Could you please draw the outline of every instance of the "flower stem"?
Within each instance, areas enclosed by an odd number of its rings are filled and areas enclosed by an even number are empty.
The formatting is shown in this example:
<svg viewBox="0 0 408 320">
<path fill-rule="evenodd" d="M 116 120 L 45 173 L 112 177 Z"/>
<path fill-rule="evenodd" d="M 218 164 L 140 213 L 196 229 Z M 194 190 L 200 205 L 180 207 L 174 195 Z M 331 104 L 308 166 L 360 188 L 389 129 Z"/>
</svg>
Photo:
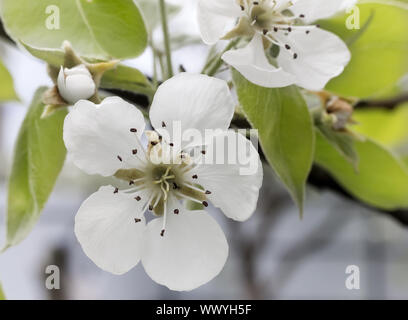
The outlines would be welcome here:
<svg viewBox="0 0 408 320">
<path fill-rule="evenodd" d="M 240 39 L 240 37 L 229 42 L 229 44 L 225 47 L 223 51 L 217 55 L 214 61 L 210 61 L 204 68 L 205 69 L 201 72 L 205 74 L 206 74 L 210 76 L 214 76 L 222 66 L 223 64 L 222 55 L 229 50 L 233 48 L 239 43 Z"/>
<path fill-rule="evenodd" d="M 159 0 L 160 11 L 162 27 L 163 31 L 163 35 L 165 47 L 165 51 L 167 64 L 167 79 L 171 78 L 173 75 L 173 71 L 171 53 L 170 39 L 169 36 L 167 19 L 166 8 L 165 0 Z"/>
<path fill-rule="evenodd" d="M 154 43 L 152 37 L 149 37 L 149 42 L 152 49 L 153 55 L 153 75 L 152 80 L 153 86 L 157 91 L 158 83 L 158 70 L 157 66 L 158 62 L 158 58 Z"/>
</svg>

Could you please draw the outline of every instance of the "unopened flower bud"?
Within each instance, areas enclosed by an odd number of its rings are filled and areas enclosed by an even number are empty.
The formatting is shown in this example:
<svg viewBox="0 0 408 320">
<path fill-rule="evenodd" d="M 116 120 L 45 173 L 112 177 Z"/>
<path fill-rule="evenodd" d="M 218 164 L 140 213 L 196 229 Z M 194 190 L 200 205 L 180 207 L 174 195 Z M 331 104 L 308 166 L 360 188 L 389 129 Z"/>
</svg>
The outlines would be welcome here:
<svg viewBox="0 0 408 320">
<path fill-rule="evenodd" d="M 335 116 L 335 120 L 332 127 L 336 130 L 342 130 L 346 128 L 348 124 L 353 123 L 352 119 L 353 109 L 352 105 L 347 101 L 341 98 L 336 97 L 332 97 L 328 102 L 326 108 L 328 114 Z"/>
<path fill-rule="evenodd" d="M 61 67 L 58 77 L 58 89 L 60 94 L 64 100 L 71 104 L 74 104 L 78 101 L 83 99 L 85 100 L 91 98 L 95 94 L 96 86 L 91 74 L 85 65 L 79 65 L 75 67 L 70 69 Z"/>
</svg>

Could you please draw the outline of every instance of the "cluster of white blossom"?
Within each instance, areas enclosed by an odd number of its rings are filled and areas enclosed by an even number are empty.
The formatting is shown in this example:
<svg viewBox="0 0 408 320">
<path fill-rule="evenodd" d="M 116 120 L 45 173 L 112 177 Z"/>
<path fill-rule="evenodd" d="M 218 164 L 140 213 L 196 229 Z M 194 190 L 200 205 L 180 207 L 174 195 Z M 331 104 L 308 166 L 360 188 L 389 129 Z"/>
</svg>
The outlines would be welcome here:
<svg viewBox="0 0 408 320">
<path fill-rule="evenodd" d="M 78 212 L 75 221 L 75 233 L 84 251 L 100 268 L 115 274 L 124 274 L 141 261 L 148 275 L 155 281 L 173 290 L 191 290 L 210 281 L 222 270 L 228 255 L 228 245 L 223 232 L 214 219 L 204 210 L 188 210 L 185 203 L 195 202 L 204 208 L 211 203 L 230 218 L 239 221 L 247 220 L 255 211 L 263 176 L 262 167 L 257 150 L 246 137 L 229 129 L 235 108 L 234 100 L 225 81 L 203 75 L 182 73 L 166 81 L 159 86 L 150 109 L 150 120 L 153 130 L 147 130 L 144 116 L 137 108 L 118 97 L 108 97 L 98 104 L 85 100 L 94 95 L 96 88 L 90 72 L 83 64 L 71 69 L 61 69 L 58 79 L 58 90 L 63 99 L 74 106 L 66 118 L 64 128 L 64 139 L 68 152 L 76 165 L 87 173 L 115 177 L 128 183 L 129 187 L 121 190 L 114 186 L 105 186 L 85 200 Z M 198 20 L 203 41 L 207 44 L 214 44 L 220 39 L 240 38 L 243 46 L 226 51 L 221 58 L 250 81 L 263 87 L 283 87 L 294 84 L 310 90 L 322 90 L 328 81 L 341 73 L 350 59 L 350 52 L 341 39 L 311 23 L 319 19 L 330 17 L 354 1 L 326 0 L 200 0 L 198 6 Z M 242 163 L 215 163 L 201 161 L 207 157 L 214 157 L 214 146 L 226 140 L 235 141 L 237 153 L 243 152 L 257 164 L 257 170 L 248 175 L 241 174 Z M 182 142 L 172 132 L 176 123 L 185 131 L 193 128 L 201 133 L 210 128 L 217 132 L 203 141 Z M 277 53 L 272 57 L 267 57 L 273 47 Z"/>
</svg>

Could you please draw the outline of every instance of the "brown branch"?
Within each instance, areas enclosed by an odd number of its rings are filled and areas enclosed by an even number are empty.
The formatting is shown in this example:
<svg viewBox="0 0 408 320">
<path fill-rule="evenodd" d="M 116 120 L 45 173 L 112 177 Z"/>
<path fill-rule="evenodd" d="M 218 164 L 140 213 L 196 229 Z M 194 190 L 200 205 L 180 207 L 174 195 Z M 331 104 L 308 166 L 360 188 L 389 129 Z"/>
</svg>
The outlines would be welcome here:
<svg viewBox="0 0 408 320">
<path fill-rule="evenodd" d="M 149 100 L 147 96 L 140 94 L 132 93 L 134 92 L 125 91 L 117 89 L 108 89 L 100 88 L 103 90 L 110 93 L 118 96 L 135 104 L 139 107 L 145 110 L 147 110 L 149 106 Z"/>
<path fill-rule="evenodd" d="M 357 199 L 348 192 L 342 187 L 325 171 L 319 167 L 315 166 L 312 171 L 310 175 L 308 180 L 308 184 L 313 186 L 320 190 L 329 190 L 340 195 L 349 200 L 354 202 L 360 206 L 364 207 L 394 219 L 395 220 L 405 227 L 408 227 L 408 210 L 385 210 L 373 207 Z"/>
<path fill-rule="evenodd" d="M 230 229 L 230 234 L 234 236 L 234 241 L 231 242 L 241 261 L 242 280 L 247 294 L 246 298 L 253 299 L 260 299 L 264 298 L 267 290 L 266 284 L 268 283 L 257 278 L 258 272 L 257 268 L 259 260 L 269 243 L 268 238 L 271 233 L 284 212 L 284 208 L 291 205 L 290 197 L 283 191 L 279 191 L 270 185 L 271 179 L 268 179 L 261 190 L 260 198 L 266 200 L 262 202 L 258 202 L 255 232 L 248 233 L 246 228 L 238 222 L 230 222 L 228 225 Z"/>
<path fill-rule="evenodd" d="M 388 99 L 376 100 L 361 100 L 353 107 L 356 109 L 381 108 L 392 110 L 394 109 L 403 103 L 408 102 L 408 94 L 406 93 L 393 98 Z"/>
<path fill-rule="evenodd" d="M 0 18 L 0 38 L 1 38 L 6 41 L 10 44 L 14 44 L 15 46 L 15 42 L 9 37 L 4 28 L 2 20 Z"/>
</svg>

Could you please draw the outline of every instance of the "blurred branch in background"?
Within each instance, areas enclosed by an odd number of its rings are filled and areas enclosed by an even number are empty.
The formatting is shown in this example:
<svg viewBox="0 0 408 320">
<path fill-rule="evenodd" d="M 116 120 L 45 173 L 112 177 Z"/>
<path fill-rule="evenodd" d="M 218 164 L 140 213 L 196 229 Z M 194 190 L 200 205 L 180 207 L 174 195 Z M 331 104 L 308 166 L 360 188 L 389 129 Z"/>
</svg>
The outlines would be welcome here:
<svg viewBox="0 0 408 320">
<path fill-rule="evenodd" d="M 368 208 L 374 211 L 385 215 L 392 218 L 398 222 L 406 228 L 408 225 L 408 210 L 391 210 L 389 211 L 371 207 L 368 205 L 363 203 L 355 198 L 343 188 L 325 171 L 316 166 L 315 166 L 312 171 L 309 177 L 308 184 L 313 186 L 320 190 L 329 190 L 346 198 L 355 202 L 361 206 Z"/>
<path fill-rule="evenodd" d="M 274 275 L 274 283 L 266 282 L 265 285 L 266 288 L 272 289 L 272 298 L 279 292 L 273 292 L 273 288 L 280 288 L 284 287 L 290 279 L 296 272 L 298 267 L 302 266 L 302 262 L 311 257 L 312 255 L 322 251 L 331 244 L 336 235 L 342 231 L 348 221 L 347 219 L 340 215 L 328 215 L 322 222 L 315 227 L 313 231 L 300 242 L 296 242 L 292 247 L 287 250 L 279 257 L 279 261 L 285 265 L 285 268 L 279 268 Z M 315 236 L 319 233 L 319 237 Z"/>
<path fill-rule="evenodd" d="M 271 179 L 266 182 L 261 190 L 260 198 L 266 200 L 258 203 L 256 225 L 254 231 L 250 233 L 246 232 L 243 224 L 237 223 L 229 223 L 230 230 L 230 234 L 234 236 L 234 241 L 230 241 L 239 256 L 241 262 L 242 270 L 241 271 L 245 289 L 249 299 L 265 299 L 267 296 L 265 281 L 256 277 L 259 273 L 257 268 L 260 264 L 259 262 L 269 242 L 268 238 L 272 233 L 274 228 L 280 220 L 285 208 L 291 205 L 291 199 L 281 187 L 272 187 L 270 182 L 275 180 Z"/>
<path fill-rule="evenodd" d="M 69 254 L 69 249 L 64 246 L 56 246 L 50 253 L 48 257 L 44 263 L 42 270 L 40 270 L 41 277 L 38 279 L 45 281 L 40 285 L 47 291 L 48 299 L 51 300 L 62 300 L 69 299 L 70 284 L 69 277 L 71 273 L 67 270 L 68 266 Z M 43 284 L 50 275 L 44 272 L 47 266 L 58 266 L 60 271 L 59 276 L 60 285 L 58 289 L 47 289 Z"/>
<path fill-rule="evenodd" d="M 383 108 L 392 110 L 393 109 L 406 102 L 408 102 L 408 94 L 403 94 L 389 99 L 367 100 L 362 100 L 357 103 L 354 107 L 356 109 L 366 109 L 375 107 L 376 108 Z"/>
</svg>

